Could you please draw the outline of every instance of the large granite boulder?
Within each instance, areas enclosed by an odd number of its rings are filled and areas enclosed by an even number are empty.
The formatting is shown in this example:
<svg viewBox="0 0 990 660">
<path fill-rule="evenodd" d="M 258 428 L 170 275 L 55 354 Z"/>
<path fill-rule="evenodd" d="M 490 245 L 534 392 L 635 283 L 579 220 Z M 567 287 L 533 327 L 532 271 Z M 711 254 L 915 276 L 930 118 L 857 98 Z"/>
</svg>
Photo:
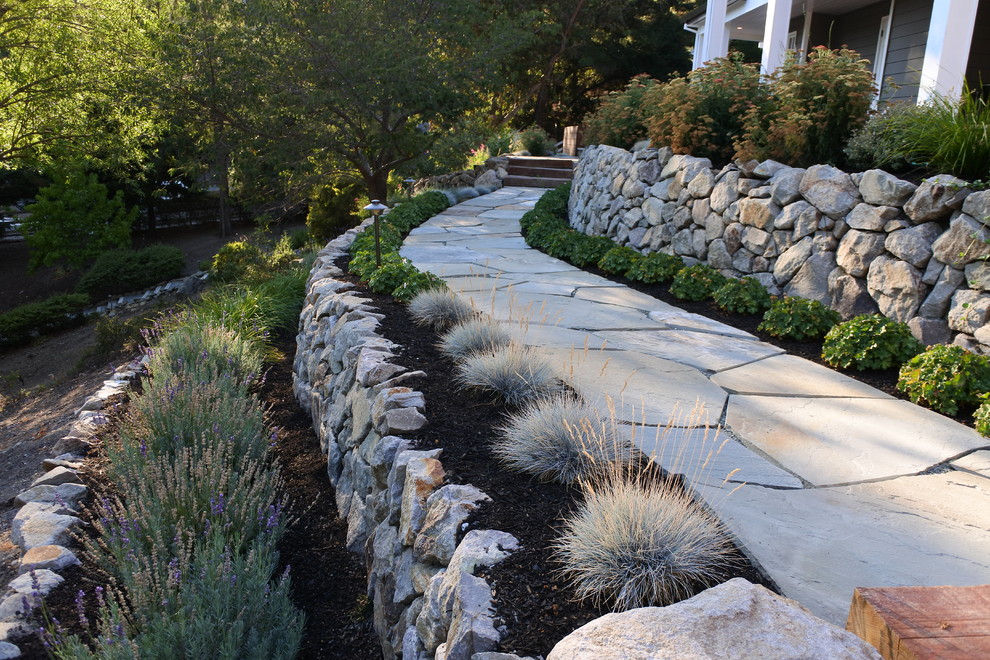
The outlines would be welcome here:
<svg viewBox="0 0 990 660">
<path fill-rule="evenodd" d="M 651 660 L 659 658 L 686 660 L 816 660 L 823 658 L 834 660 L 879 660 L 880 656 L 876 649 L 854 635 L 815 617 L 797 603 L 741 578 L 736 578 L 669 607 L 642 608 L 604 616 L 580 628 L 559 642 L 549 654 L 546 660 Z"/>
</svg>

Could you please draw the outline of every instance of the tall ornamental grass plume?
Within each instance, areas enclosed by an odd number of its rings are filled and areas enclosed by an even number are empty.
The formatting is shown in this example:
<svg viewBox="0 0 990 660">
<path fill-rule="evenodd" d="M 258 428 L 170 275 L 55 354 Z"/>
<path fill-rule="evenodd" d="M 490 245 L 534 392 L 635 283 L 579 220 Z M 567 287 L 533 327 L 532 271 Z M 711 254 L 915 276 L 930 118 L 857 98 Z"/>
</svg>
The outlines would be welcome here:
<svg viewBox="0 0 990 660">
<path fill-rule="evenodd" d="M 545 481 L 554 481 L 567 484 L 584 481 L 612 468 L 613 463 L 630 461 L 632 450 L 628 443 L 619 439 L 613 420 L 606 420 L 593 408 L 569 394 L 557 394 L 544 399 L 538 399 L 519 412 L 510 416 L 508 422 L 499 429 L 499 437 L 493 444 L 493 453 L 504 464 L 517 471 L 532 474 Z"/>
<path fill-rule="evenodd" d="M 470 304 L 459 297 L 453 292 L 446 288 L 440 289 L 428 289 L 417 294 L 411 299 L 408 305 L 409 312 L 415 324 L 440 331 L 470 319 L 474 312 Z"/>
<path fill-rule="evenodd" d="M 154 332 L 149 336 L 151 343 L 147 351 L 149 356 L 148 369 L 154 378 L 166 379 L 174 374 L 193 382 L 206 383 L 224 379 L 245 390 L 261 376 L 265 352 L 263 344 L 243 335 L 239 331 L 210 323 L 200 324 L 190 323 L 162 333 Z"/>
<path fill-rule="evenodd" d="M 583 504 L 565 521 L 561 535 L 554 544 L 554 552 L 562 567 L 561 571 L 573 584 L 579 597 L 610 606 L 617 611 L 647 606 L 664 606 L 686 598 L 718 581 L 732 562 L 729 556 L 732 548 L 728 535 L 714 514 L 697 503 L 674 482 L 666 478 L 652 480 L 625 470 L 614 470 L 606 478 L 585 484 Z"/>
<path fill-rule="evenodd" d="M 455 326 L 443 335 L 439 344 L 440 351 L 454 360 L 464 360 L 475 354 L 492 354 L 503 348 L 507 347 L 511 342 L 511 334 L 502 324 L 487 318 L 474 318 Z"/>
<path fill-rule="evenodd" d="M 523 345 L 512 343 L 492 354 L 472 354 L 457 366 L 457 381 L 463 386 L 495 393 L 507 403 L 517 406 L 561 390 L 561 382 L 555 370 L 545 355 L 534 351 Z"/>
<path fill-rule="evenodd" d="M 256 397 L 244 395 L 236 385 L 223 378 L 207 383 L 192 381 L 181 376 L 151 379 L 145 386 L 145 394 L 132 400 L 129 414 L 122 422 L 120 432 L 123 441 L 152 455 L 173 454 L 182 448 L 192 444 L 206 431 L 219 442 L 231 444 L 237 452 L 259 457 L 267 445 L 269 435 L 264 423 L 264 414 Z"/>
</svg>

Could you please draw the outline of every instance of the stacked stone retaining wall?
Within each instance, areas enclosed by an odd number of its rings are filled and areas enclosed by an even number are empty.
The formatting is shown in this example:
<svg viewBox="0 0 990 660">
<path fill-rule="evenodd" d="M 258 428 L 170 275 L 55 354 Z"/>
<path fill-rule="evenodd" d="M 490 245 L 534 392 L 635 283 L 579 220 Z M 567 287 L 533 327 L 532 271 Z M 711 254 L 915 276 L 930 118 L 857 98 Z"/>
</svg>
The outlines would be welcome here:
<svg viewBox="0 0 990 660">
<path fill-rule="evenodd" d="M 629 151 L 603 145 L 586 148 L 577 166 L 569 204 L 571 225 L 587 234 L 604 235 L 644 253 L 658 251 L 679 255 L 689 263 L 706 263 L 732 277 L 753 276 L 775 293 L 816 299 L 837 310 L 846 319 L 859 314 L 878 312 L 906 324 L 925 345 L 952 342 L 981 353 L 990 353 L 990 228 L 990 191 L 972 191 L 965 181 L 941 174 L 916 185 L 878 169 L 849 174 L 826 164 L 794 169 L 774 161 L 735 163 L 716 171 L 708 159 L 673 154 L 669 148 Z"/>
<path fill-rule="evenodd" d="M 489 496 L 471 485 L 444 484 L 441 450 L 418 450 L 403 436 L 426 425 L 424 396 L 406 384 L 421 372 L 410 372 L 394 362 L 393 344 L 375 332 L 382 317 L 339 276 L 343 273 L 332 264 L 354 237 L 354 229 L 321 251 L 311 274 L 300 322 L 294 370 L 294 390 L 301 405 L 311 416 L 324 453 L 340 516 L 347 521 L 347 547 L 364 554 L 369 571 L 368 592 L 374 607 L 374 623 L 386 659 L 425 660 L 469 660 L 494 649 L 500 637 L 492 619 L 491 590 L 484 580 L 473 575 L 476 567 L 493 565 L 519 546 L 514 536 L 495 530 L 466 530 L 466 518 Z"/>
</svg>

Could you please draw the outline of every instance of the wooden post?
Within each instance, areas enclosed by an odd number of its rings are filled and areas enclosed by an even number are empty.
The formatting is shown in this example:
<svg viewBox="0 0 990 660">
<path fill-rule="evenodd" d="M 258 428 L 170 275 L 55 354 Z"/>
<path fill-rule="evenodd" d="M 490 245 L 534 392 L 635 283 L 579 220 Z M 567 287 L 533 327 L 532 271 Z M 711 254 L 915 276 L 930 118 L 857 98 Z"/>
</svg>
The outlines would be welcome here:
<svg viewBox="0 0 990 660">
<path fill-rule="evenodd" d="M 854 592 L 846 628 L 877 648 L 885 660 L 965 659 L 990 658 L 990 584 L 970 587 L 909 587 L 857 588 Z"/>
</svg>

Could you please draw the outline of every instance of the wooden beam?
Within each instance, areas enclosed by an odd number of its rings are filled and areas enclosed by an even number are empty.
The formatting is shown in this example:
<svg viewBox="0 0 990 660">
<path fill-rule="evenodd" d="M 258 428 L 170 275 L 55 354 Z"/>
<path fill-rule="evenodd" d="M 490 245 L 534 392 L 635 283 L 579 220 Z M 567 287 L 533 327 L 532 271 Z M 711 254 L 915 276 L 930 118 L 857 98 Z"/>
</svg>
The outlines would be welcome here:
<svg viewBox="0 0 990 660">
<path fill-rule="evenodd" d="M 857 588 L 854 592 L 846 628 L 877 648 L 886 660 L 924 660 L 932 658 L 957 659 L 990 658 L 990 584 L 971 587 L 909 587 Z"/>
</svg>

